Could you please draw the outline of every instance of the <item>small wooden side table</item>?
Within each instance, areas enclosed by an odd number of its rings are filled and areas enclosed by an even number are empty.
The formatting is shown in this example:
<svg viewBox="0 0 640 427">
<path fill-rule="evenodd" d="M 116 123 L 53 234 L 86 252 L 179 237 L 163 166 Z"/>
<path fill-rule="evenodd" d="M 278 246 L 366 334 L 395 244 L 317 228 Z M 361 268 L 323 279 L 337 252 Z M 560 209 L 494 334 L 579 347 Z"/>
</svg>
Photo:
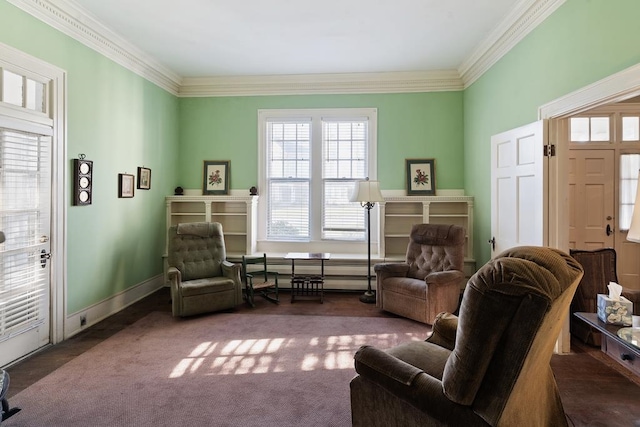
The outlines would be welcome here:
<svg viewBox="0 0 640 427">
<path fill-rule="evenodd" d="M 294 303 L 296 297 L 319 297 L 322 304 L 323 301 L 324 267 L 324 261 L 330 259 L 330 253 L 315 253 L 294 252 L 286 254 L 285 258 L 290 259 L 292 264 L 291 279 L 291 303 Z M 320 261 L 320 275 L 311 275 L 295 274 L 295 260 L 302 261 Z"/>
</svg>

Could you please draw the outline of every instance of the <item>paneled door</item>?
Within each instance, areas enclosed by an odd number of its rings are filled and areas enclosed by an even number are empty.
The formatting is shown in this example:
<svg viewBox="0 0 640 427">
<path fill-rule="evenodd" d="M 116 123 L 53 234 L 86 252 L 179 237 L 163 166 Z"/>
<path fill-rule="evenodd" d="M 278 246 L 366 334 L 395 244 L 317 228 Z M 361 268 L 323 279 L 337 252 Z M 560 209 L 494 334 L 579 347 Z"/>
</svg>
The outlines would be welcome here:
<svg viewBox="0 0 640 427">
<path fill-rule="evenodd" d="M 615 215 L 614 178 L 615 166 L 614 161 L 615 155 L 614 150 L 610 149 L 597 150 L 593 149 L 574 149 L 569 151 L 569 240 L 570 248 L 590 250 L 606 247 L 614 247 L 615 241 L 614 227 L 616 226 Z"/>
<path fill-rule="evenodd" d="M 491 137 L 491 227 L 492 237 L 489 242 L 492 246 L 492 257 L 511 247 L 523 245 L 535 245 L 540 246 L 546 244 L 547 238 L 545 234 L 546 215 L 546 193 L 547 177 L 545 172 L 546 158 L 543 151 L 547 137 L 547 122 L 541 120 Z"/>
<path fill-rule="evenodd" d="M 29 123 L 24 130 L 17 124 L 9 128 L 0 126 L 0 230 L 4 233 L 5 241 L 0 244 L 0 367 L 34 351 L 50 342 L 50 247 L 51 205 L 51 136 L 46 134 L 47 128 L 42 126 L 40 132 Z"/>
</svg>

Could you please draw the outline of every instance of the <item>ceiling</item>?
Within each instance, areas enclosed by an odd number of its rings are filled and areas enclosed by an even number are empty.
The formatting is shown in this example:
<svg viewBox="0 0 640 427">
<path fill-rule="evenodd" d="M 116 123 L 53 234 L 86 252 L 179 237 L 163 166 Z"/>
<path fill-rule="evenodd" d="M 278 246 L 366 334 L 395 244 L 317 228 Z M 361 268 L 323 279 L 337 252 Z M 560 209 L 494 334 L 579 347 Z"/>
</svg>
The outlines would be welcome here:
<svg viewBox="0 0 640 427">
<path fill-rule="evenodd" d="M 458 70 L 499 27 L 524 3 L 531 4 L 531 0 L 328 0 L 319 1 L 297 0 L 165 0 L 70 0 L 69 2 L 169 70 L 184 78 L 226 76 L 266 76 L 347 73 L 368 73 Z"/>
</svg>

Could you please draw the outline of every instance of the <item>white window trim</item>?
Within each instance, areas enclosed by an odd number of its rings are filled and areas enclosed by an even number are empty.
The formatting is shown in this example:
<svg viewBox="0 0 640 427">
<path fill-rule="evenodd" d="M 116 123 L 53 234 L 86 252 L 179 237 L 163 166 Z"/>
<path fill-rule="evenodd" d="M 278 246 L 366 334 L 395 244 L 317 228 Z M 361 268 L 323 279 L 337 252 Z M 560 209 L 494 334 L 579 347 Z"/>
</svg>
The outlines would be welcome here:
<svg viewBox="0 0 640 427">
<path fill-rule="evenodd" d="M 266 149 L 267 121 L 275 119 L 312 119 L 312 141 L 318 141 L 323 140 L 315 132 L 321 132 L 321 119 L 352 118 L 367 118 L 369 139 L 368 154 L 368 175 L 371 180 L 376 180 L 377 176 L 377 108 L 331 108 L 329 109 L 258 109 L 258 188 L 262 189 L 260 198 L 268 196 L 262 193 L 267 187 L 265 172 L 266 158 Z M 361 254 L 366 253 L 366 241 L 355 242 L 347 241 L 316 240 L 308 242 L 283 242 L 267 241 L 266 236 L 267 212 L 267 202 L 259 200 L 258 205 L 257 252 L 277 253 L 298 252 L 325 252 L 347 254 Z M 372 253 L 376 253 L 379 233 L 379 213 L 378 203 L 371 212 L 371 239 Z M 312 156 L 316 155 L 317 150 L 321 150 L 321 144 L 315 144 L 312 148 Z M 321 185 L 319 179 L 312 183 L 313 191 L 317 191 L 316 186 Z"/>
</svg>

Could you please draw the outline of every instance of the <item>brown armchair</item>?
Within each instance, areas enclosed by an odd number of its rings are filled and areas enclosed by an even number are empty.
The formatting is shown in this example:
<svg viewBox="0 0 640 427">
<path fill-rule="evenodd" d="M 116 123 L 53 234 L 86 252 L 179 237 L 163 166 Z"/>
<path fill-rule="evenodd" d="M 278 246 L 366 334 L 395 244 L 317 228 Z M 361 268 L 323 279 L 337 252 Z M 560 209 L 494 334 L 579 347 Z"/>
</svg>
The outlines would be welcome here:
<svg viewBox="0 0 640 427">
<path fill-rule="evenodd" d="M 570 303 L 582 274 L 581 265 L 567 254 L 551 248 L 519 247 L 504 252 L 481 268 L 468 282 L 461 304 L 459 317 L 442 312 L 434 322 L 432 335 L 425 341 L 411 341 L 386 351 L 365 345 L 355 354 L 355 367 L 358 374 L 350 383 L 353 426 L 566 426 L 567 422 L 550 363 L 555 343 L 568 312 Z"/>
<path fill-rule="evenodd" d="M 597 294 L 608 294 L 608 285 L 610 281 L 618 283 L 616 251 L 612 248 L 599 248 L 601 249 L 590 250 L 570 249 L 570 255 L 580 263 L 584 270 L 584 275 L 577 289 L 571 304 L 570 312 L 588 312 L 595 313 L 597 309 Z M 574 316 L 570 317 L 570 331 L 573 336 L 588 344 L 596 346 L 601 346 L 601 333 Z M 621 295 L 633 302 L 634 315 L 640 315 L 640 291 L 624 288 Z"/>
<path fill-rule="evenodd" d="M 432 324 L 437 314 L 443 311 L 456 312 L 460 298 L 460 289 L 465 277 L 463 272 L 465 232 L 462 227 L 454 225 L 428 224 L 415 224 L 411 230 L 405 263 L 385 263 L 377 264 L 373 267 L 377 277 L 377 290 L 376 303 L 379 308 L 424 323 Z"/>
<path fill-rule="evenodd" d="M 240 275 L 241 266 L 226 261 L 226 252 L 223 231 L 220 223 L 198 222 L 200 223 L 182 223 L 172 227 L 168 231 L 168 277 L 171 286 L 172 312 L 174 316 L 186 316 L 232 308 L 242 303 L 242 285 Z"/>
</svg>

